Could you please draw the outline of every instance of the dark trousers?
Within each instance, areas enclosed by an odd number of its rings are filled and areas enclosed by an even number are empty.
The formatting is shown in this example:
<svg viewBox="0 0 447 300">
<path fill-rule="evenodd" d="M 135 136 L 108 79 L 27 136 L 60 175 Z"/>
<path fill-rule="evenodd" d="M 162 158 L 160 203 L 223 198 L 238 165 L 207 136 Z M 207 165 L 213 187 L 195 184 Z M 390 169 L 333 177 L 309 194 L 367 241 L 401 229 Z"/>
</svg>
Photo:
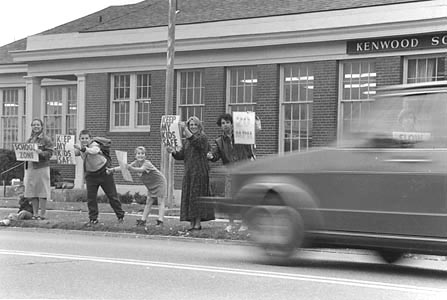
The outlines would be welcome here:
<svg viewBox="0 0 447 300">
<path fill-rule="evenodd" d="M 125 213 L 122 208 L 118 196 L 114 179 L 112 174 L 107 175 L 105 171 L 100 174 L 87 174 L 85 178 L 86 182 L 88 203 L 89 217 L 92 220 L 97 219 L 99 213 L 98 209 L 97 194 L 99 187 L 101 187 L 108 198 L 109 202 L 115 213 L 118 218 L 123 218 Z"/>
</svg>

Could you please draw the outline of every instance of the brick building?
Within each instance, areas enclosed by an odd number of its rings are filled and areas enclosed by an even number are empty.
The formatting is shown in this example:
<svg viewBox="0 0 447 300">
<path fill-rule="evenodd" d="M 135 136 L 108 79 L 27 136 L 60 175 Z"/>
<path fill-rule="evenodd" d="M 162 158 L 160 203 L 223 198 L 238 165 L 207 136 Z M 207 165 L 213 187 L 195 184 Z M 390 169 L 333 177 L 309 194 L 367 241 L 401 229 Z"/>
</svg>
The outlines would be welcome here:
<svg viewBox="0 0 447 300">
<path fill-rule="evenodd" d="M 195 114 L 204 121 L 205 129 L 211 139 L 220 132 L 215 123 L 217 116 L 226 111 L 255 111 L 262 121 L 262 130 L 257 137 L 257 157 L 297 150 L 302 151 L 342 140 L 345 133 L 355 128 L 370 104 L 377 88 L 386 85 L 427 81 L 446 80 L 447 0 L 371 0 L 367 1 L 287 0 L 278 1 L 262 0 L 178 0 L 176 37 L 174 111 L 184 119 Z M 90 128 L 95 135 L 107 136 L 113 140 L 113 148 L 131 153 L 136 146 L 146 146 L 155 165 L 160 165 L 160 121 L 164 108 L 168 1 L 148 0 L 136 4 L 111 7 L 28 38 L 0 47 L 0 148 L 10 148 L 13 142 L 22 141 L 29 135 L 31 118 L 38 117 L 44 119 L 47 132 L 52 136 L 59 133 L 77 135 L 82 128 Z M 76 166 L 53 165 L 66 176 L 79 179 L 82 169 Z M 176 163 L 175 189 L 180 189 L 181 163 Z"/>
</svg>

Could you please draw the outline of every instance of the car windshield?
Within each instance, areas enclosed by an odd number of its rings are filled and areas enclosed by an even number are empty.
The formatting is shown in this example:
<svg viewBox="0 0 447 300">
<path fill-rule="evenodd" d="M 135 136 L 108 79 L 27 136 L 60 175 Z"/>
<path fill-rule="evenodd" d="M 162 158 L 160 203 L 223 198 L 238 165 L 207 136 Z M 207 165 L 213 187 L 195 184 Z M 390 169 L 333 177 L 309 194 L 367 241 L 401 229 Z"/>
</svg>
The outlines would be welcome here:
<svg viewBox="0 0 447 300">
<path fill-rule="evenodd" d="M 364 117 L 359 123 L 357 130 L 353 130 L 340 146 L 345 147 L 393 148 L 447 148 L 447 91 L 428 91 L 430 92 L 400 93 L 393 93 L 381 95 L 372 101 L 367 112 L 364 113 Z"/>
</svg>

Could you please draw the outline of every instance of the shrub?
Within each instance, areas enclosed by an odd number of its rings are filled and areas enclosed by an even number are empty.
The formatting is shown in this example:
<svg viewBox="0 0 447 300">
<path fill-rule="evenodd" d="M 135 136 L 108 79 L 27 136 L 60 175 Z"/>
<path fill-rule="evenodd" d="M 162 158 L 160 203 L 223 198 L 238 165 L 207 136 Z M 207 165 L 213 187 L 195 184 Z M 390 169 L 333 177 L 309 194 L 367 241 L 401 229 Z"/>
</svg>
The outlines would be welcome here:
<svg viewBox="0 0 447 300">
<path fill-rule="evenodd" d="M 100 203 L 107 203 L 109 202 L 108 197 L 104 194 L 100 194 L 102 195 L 98 195 L 97 198 L 97 202 Z"/>
<path fill-rule="evenodd" d="M 135 201 L 139 204 L 146 204 L 147 198 L 147 196 L 146 195 L 142 195 L 138 192 L 136 192 L 134 196 Z"/>
<path fill-rule="evenodd" d="M 120 193 L 119 196 L 121 203 L 126 204 L 131 204 L 133 202 L 134 198 L 132 194 L 128 191 L 126 193 L 122 195 Z"/>
<path fill-rule="evenodd" d="M 0 173 L 1 173 L 11 168 L 13 168 L 11 170 L 4 174 L 3 175 L 1 179 L 7 181 L 5 182 L 9 185 L 12 179 L 14 178 L 18 178 L 22 181 L 23 181 L 24 173 L 23 162 L 19 161 L 16 160 L 15 152 L 9 149 L 0 149 Z M 14 166 L 18 166 L 14 168 L 13 169 Z"/>
</svg>

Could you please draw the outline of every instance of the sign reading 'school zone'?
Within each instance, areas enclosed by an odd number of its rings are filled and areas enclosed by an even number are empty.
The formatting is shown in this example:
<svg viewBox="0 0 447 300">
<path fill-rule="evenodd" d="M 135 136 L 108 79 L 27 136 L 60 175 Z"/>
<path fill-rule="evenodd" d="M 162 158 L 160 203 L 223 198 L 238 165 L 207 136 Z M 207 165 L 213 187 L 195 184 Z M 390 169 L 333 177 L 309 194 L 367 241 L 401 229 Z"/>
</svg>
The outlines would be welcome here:
<svg viewBox="0 0 447 300">
<path fill-rule="evenodd" d="M 36 151 L 38 148 L 38 144 L 34 143 L 15 143 L 17 144 L 13 144 L 14 152 L 15 150 L 16 160 L 19 161 L 31 161 L 38 162 L 39 160 L 38 155 Z"/>
</svg>

